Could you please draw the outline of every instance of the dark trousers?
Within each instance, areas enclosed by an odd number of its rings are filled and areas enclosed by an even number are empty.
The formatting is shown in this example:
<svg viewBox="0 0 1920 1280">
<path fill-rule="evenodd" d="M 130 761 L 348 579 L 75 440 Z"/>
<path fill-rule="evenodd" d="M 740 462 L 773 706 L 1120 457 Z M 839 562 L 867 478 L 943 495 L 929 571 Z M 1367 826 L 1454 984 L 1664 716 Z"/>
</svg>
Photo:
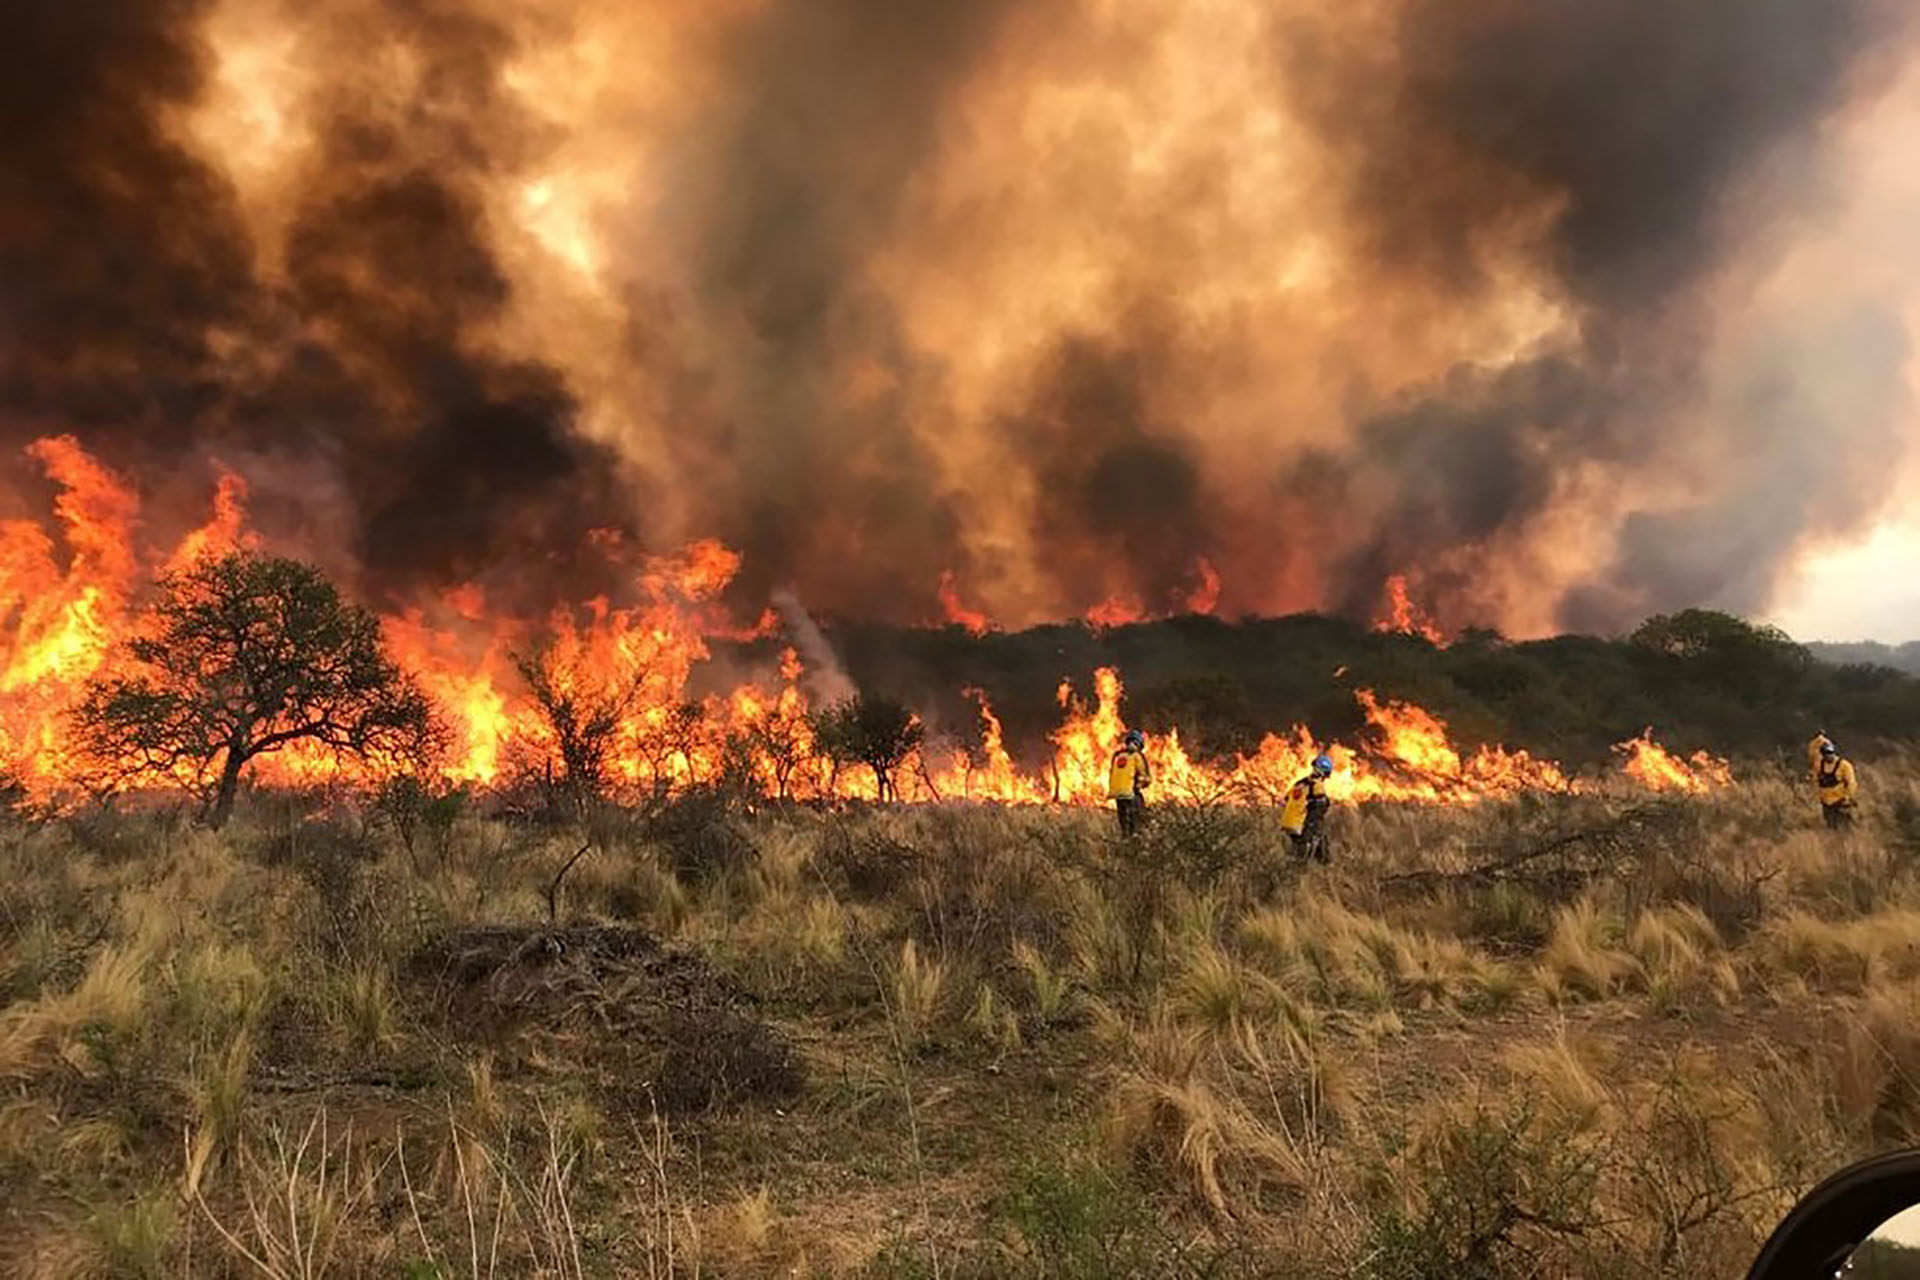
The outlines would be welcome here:
<svg viewBox="0 0 1920 1280">
<path fill-rule="evenodd" d="M 1144 800 L 1137 795 L 1133 797 L 1117 797 L 1114 802 L 1120 831 L 1123 835 L 1130 836 L 1138 833 L 1143 818 Z"/>
<path fill-rule="evenodd" d="M 1823 807 L 1823 814 L 1827 828 L 1835 830 L 1843 830 L 1849 828 L 1853 821 L 1854 813 L 1851 805 L 1829 805 Z"/>
<path fill-rule="evenodd" d="M 1296 835 L 1291 835 L 1295 856 L 1304 860 L 1325 863 L 1331 859 L 1323 827 L 1316 823 L 1309 822 L 1302 832 Z"/>
</svg>

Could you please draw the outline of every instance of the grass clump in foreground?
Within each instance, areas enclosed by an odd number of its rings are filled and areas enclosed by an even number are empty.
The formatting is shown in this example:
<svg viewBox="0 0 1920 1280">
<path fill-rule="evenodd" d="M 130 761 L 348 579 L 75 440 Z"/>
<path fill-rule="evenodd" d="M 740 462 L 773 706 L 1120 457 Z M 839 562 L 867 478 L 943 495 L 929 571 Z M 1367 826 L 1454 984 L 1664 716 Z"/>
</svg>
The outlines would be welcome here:
<svg viewBox="0 0 1920 1280">
<path fill-rule="evenodd" d="M 1912 941 L 1920 890 L 1903 827 L 1889 818 L 1831 838 L 1763 782 L 1687 803 L 1603 798 L 1341 812 L 1337 861 L 1303 871 L 1266 811 L 1164 810 L 1140 846 L 1118 844 L 1103 813 L 964 808 L 751 811 L 706 797 L 698 810 L 609 823 L 563 885 L 554 873 L 579 847 L 566 833 L 470 803 L 421 816 L 400 797 L 254 796 L 217 836 L 154 813 L 7 820 L 0 837 L 0 1272 L 25 1275 L 1223 1275 L 1382 1276 L 1687 1275 L 1736 1273 L 1795 1196 L 1844 1160 L 1920 1136 L 1920 966 Z"/>
</svg>

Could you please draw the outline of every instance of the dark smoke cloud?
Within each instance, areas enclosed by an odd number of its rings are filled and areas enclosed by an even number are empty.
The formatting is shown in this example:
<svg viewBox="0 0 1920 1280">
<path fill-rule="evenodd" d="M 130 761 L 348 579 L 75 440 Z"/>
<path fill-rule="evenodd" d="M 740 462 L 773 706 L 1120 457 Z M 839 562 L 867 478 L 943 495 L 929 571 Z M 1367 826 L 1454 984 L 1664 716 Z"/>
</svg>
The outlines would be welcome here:
<svg viewBox="0 0 1920 1280">
<path fill-rule="evenodd" d="M 314 138 L 265 245 L 215 158 L 190 151 L 176 120 L 206 92 L 209 1 L 71 0 L 14 6 L 0 50 L 0 446 L 67 429 L 117 463 L 158 468 L 212 451 L 242 461 L 285 528 L 313 529 L 302 495 L 322 494 L 331 531 L 373 589 L 398 595 L 475 576 L 506 592 L 575 594 L 609 584 L 577 561 L 592 528 L 718 536 L 744 552 L 743 617 L 783 587 L 821 614 L 922 621 L 937 614 L 941 571 L 1035 611 L 1077 612 L 1116 594 L 1162 609 L 1192 589 L 1197 558 L 1221 568 L 1227 610 L 1319 606 L 1371 614 L 1388 574 L 1413 571 L 1448 623 L 1499 621 L 1502 560 L 1590 464 L 1624 478 L 1626 506 L 1595 531 L 1587 581 L 1552 581 L 1563 622 L 1614 628 L 1649 610 L 1705 602 L 1752 609 L 1809 536 L 1851 526 L 1881 493 L 1902 445 L 1908 334 L 1887 299 L 1841 291 L 1727 338 L 1722 312 L 1772 265 L 1784 232 L 1823 213 L 1833 185 L 1815 144 L 1837 111 L 1866 98 L 1911 31 L 1903 0 L 1406 0 L 1325 19 L 1251 4 L 1273 56 L 1244 111 L 1275 109 L 1304 129 L 1309 201 L 1328 204 L 1354 320 L 1298 315 L 1303 349 L 1339 368 L 1293 364 L 1284 303 L 1199 328 L 1179 305 L 1211 236 L 1286 239 L 1291 222 L 1191 216 L 1227 202 L 1247 155 L 1187 138 L 1161 209 L 1135 208 L 1134 138 L 1093 109 L 994 188 L 935 198 L 948 165 L 980 141 L 979 94 L 1013 76 L 1125 98 L 1163 16 L 964 0 L 774 0 L 717 21 L 667 145 L 611 241 L 666 240 L 679 279 L 623 279 L 624 363 L 647 390 L 618 449 L 585 438 L 587 388 L 558 339 L 535 361 L 497 337 L 523 293 L 489 203 L 554 143 L 502 80 L 517 56 L 566 22 L 489 0 L 378 0 L 284 19 L 318 34 Z M 905 261 L 958 283 L 1020 236 L 1006 192 L 1038 185 L 1103 257 L 1104 321 L 1032 307 L 1016 376 L 962 413 L 953 353 L 928 349 L 882 267 Z M 1496 296 L 1517 270 L 1571 310 L 1578 330 L 1535 351 L 1411 380 L 1381 373 L 1403 346 L 1430 356 L 1452 316 Z M 405 83 L 377 83 L 365 60 L 398 46 L 413 62 Z M 1687 471 L 1707 497 L 1677 510 L 1653 489 Z M 1027 504 L 1015 519 L 979 528 L 1010 494 Z M 1267 381 L 1314 384 L 1299 396 L 1262 398 Z M 592 2 L 555 6 L 589 22 Z"/>
<path fill-rule="evenodd" d="M 129 431 L 182 441 L 218 387 L 217 363 L 207 348 L 210 331 L 245 319 L 251 264 L 243 226 L 220 180 L 163 133 L 161 111 L 193 101 L 202 82 L 191 30 L 203 7 L 195 0 L 82 0 L 78 3 L 13 5 L 0 24 L 0 343 L 0 411 L 10 432 L 73 428 L 84 432 Z"/>
<path fill-rule="evenodd" d="M 1118 347 L 1087 339 L 1067 339 L 1042 371 L 1025 419 L 1009 428 L 1036 445 L 1036 471 L 1046 499 L 1037 510 L 1034 538 L 1049 550 L 1048 561 L 1060 596 L 1081 613 L 1112 595 L 1130 593 L 1155 612 L 1173 607 L 1190 587 L 1194 560 L 1206 552 L 1208 519 L 1198 468 L 1168 424 L 1156 420 L 1143 392 L 1169 357 L 1164 342 L 1149 331 Z"/>
<path fill-rule="evenodd" d="M 905 6 L 888 0 L 821 0 L 770 5 L 736 32 L 721 54 L 728 88 L 707 114 L 707 154 L 694 168 L 698 230 L 694 281 L 709 322 L 739 325 L 746 349 L 723 393 L 724 434 L 683 442 L 694 451 L 690 468 L 719 482 L 713 510 L 722 536 L 746 553 L 740 594 L 763 599 L 772 584 L 797 582 L 811 604 L 840 612 L 932 616 L 936 578 L 963 538 L 912 417 L 919 382 L 936 375 L 902 346 L 896 315 L 862 275 L 869 255 L 892 228 L 912 179 L 937 165 L 942 124 L 990 41 L 1006 5 L 1000 0 L 932 0 Z M 850 399 L 841 379 L 857 366 L 873 390 Z"/>
<path fill-rule="evenodd" d="M 1880 0 L 1708 0 L 1669 6 L 1634 0 L 1415 0 L 1401 9 L 1388 77 L 1367 82 L 1352 61 L 1308 41 L 1283 47 L 1281 62 L 1326 140 L 1355 168 L 1349 211 L 1369 228 L 1379 253 L 1421 269 L 1452 273 L 1472 266 L 1487 232 L 1528 211 L 1543 195 L 1565 200 L 1553 230 L 1554 261 L 1580 299 L 1603 309 L 1655 302 L 1715 263 L 1735 215 L 1718 207 L 1731 184 L 1768 150 L 1817 122 L 1844 94 L 1859 55 L 1890 35 L 1897 8 Z"/>
<path fill-rule="evenodd" d="M 516 126 L 495 99 L 501 61 L 513 47 L 505 32 L 450 3 L 392 0 L 374 10 L 378 29 L 345 33 L 368 50 L 401 40 L 421 59 L 418 92 L 398 105 L 342 91 L 327 103 L 319 150 L 295 200 L 284 287 L 267 279 L 230 189 L 203 161 L 182 149 L 168 114 L 193 104 L 203 87 L 200 3 L 86 0 L 75 4 L 28 4 L 8 18 L 0 68 L 0 326 L 0 426 L 14 444 L 46 430 L 72 430 L 110 461 L 141 468 L 211 451 L 314 461 L 345 486 L 356 526 L 347 532 L 369 587 L 396 592 L 483 575 L 510 583 L 530 568 L 549 580 L 577 554 L 590 528 L 621 525 L 628 508 L 616 460 L 574 433 L 575 402 L 558 371 L 485 353 L 471 335 L 505 307 L 510 287 L 491 250 L 470 182 L 500 160 Z"/>
<path fill-rule="evenodd" d="M 1385 578 L 1413 566 L 1434 567 L 1438 550 L 1475 545 L 1544 509 L 1553 500 L 1555 475 L 1569 459 L 1604 451 L 1618 405 L 1610 389 L 1588 369 L 1561 358 L 1542 358 L 1489 378 L 1462 373 L 1442 393 L 1373 419 L 1362 426 L 1359 451 L 1365 466 L 1390 475 L 1391 513 L 1341 566 L 1347 593 L 1340 611 L 1363 618 L 1376 608 Z M 1428 569 L 1421 586 L 1448 603 L 1473 602 L 1473 583 Z"/>
<path fill-rule="evenodd" d="M 1118 592 L 1160 609 L 1190 585 L 1195 557 L 1209 555 L 1250 608 L 1276 561 L 1331 547 L 1324 604 L 1364 617 L 1377 609 L 1387 575 L 1414 569 L 1455 625 L 1498 614 L 1481 581 L 1489 546 L 1550 510 L 1565 476 L 1587 461 L 1658 473 L 1706 399 L 1714 289 L 1730 265 L 1761 273 L 1771 230 L 1817 208 L 1826 186 L 1807 149 L 1821 123 L 1854 95 L 1869 51 L 1900 36 L 1898 7 L 1880 0 L 1716 0 L 1668 7 L 1629 0 L 1408 0 L 1387 43 L 1327 44 L 1309 24 L 1277 24 L 1273 95 L 1311 125 L 1372 268 L 1383 281 L 1421 278 L 1438 296 L 1484 293 L 1529 224 L 1544 224 L 1543 266 L 1579 315 L 1580 341 L 1500 370 L 1463 369 L 1418 393 L 1359 412 L 1344 459 L 1301 445 L 1321 424 L 1275 423 L 1282 493 L 1255 512 L 1211 486 L 1208 442 L 1185 433 L 1165 389 L 1172 384 L 1197 408 L 1234 353 L 1202 350 L 1220 336 L 1163 331 L 1139 345 L 1127 326 L 1158 291 L 1181 287 L 1177 267 L 1142 270 L 1138 295 L 1116 295 L 1114 333 L 1060 335 L 1024 403 L 997 426 L 1009 463 L 1038 495 L 1031 533 L 1061 609 L 1076 611 Z M 744 315 L 755 344 L 725 442 L 733 534 L 758 569 L 832 611 L 925 617 L 942 568 L 979 582 L 996 568 L 967 535 L 964 496 L 940 491 L 920 437 L 939 354 L 905 350 L 887 301 L 863 289 L 867 252 L 893 230 L 902 184 L 939 166 L 939 118 L 962 93 L 996 19 L 990 10 L 943 6 L 910 16 L 844 2 L 822 8 L 776 5 L 752 31 L 735 81 L 749 94 L 721 138 L 722 174 L 702 245 L 711 300 Z M 1808 502 L 1765 539 L 1699 536 L 1771 496 L 1771 484 L 1734 469 L 1711 506 L 1668 518 L 1636 517 L 1615 565 L 1596 567 L 1605 591 L 1579 587 L 1560 611 L 1566 621 L 1615 628 L 1652 609 L 1704 602 L 1756 609 L 1825 504 L 1860 500 L 1848 475 L 1814 466 Z M 854 408 L 830 398 L 855 362 L 879 367 L 888 391 Z M 1803 159 L 1798 191 L 1754 195 L 1756 175 L 1795 149 Z M 1191 174 L 1192 199 L 1205 200 L 1224 183 L 1233 157 L 1208 157 Z M 1649 552 L 1636 530 L 1692 524 L 1684 553 Z M 1733 450 L 1748 431 L 1807 430 L 1797 416 L 1791 428 L 1711 422 Z M 1373 507 L 1327 502 L 1372 493 Z"/>
<path fill-rule="evenodd" d="M 1905 375 L 1914 351 L 1899 313 L 1869 300 L 1841 298 L 1810 306 L 1761 329 L 1708 373 L 1723 380 L 1716 397 L 1739 427 L 1733 447 L 1714 459 L 1722 481 L 1695 506 L 1631 520 L 1624 529 L 1617 582 L 1642 593 L 1625 601 L 1625 613 L 1700 600 L 1721 601 L 1742 612 L 1760 608 L 1771 595 L 1773 569 L 1787 560 L 1807 531 L 1851 529 L 1861 525 L 1889 484 L 1888 459 L 1899 457 L 1913 406 Z M 1573 619 L 1622 612 L 1618 603 L 1592 593 L 1575 597 Z"/>
<path fill-rule="evenodd" d="M 1759 270 L 1771 224 L 1810 212 L 1826 191 L 1816 158 L 1805 148 L 1818 124 L 1850 98 L 1865 55 L 1901 35 L 1902 10 L 1878 0 L 1713 0 L 1673 6 L 1622 0 L 1423 0 L 1405 7 L 1397 30 L 1398 74 L 1357 93 L 1356 65 L 1308 41 L 1287 47 L 1283 61 L 1324 137 L 1353 167 L 1348 210 L 1382 260 L 1462 288 L 1477 283 L 1491 234 L 1551 202 L 1550 262 L 1582 312 L 1583 346 L 1487 377 L 1463 372 L 1424 398 L 1363 423 L 1359 467 L 1387 472 L 1393 497 L 1371 538 L 1350 558 L 1346 607 L 1362 613 L 1389 571 L 1443 559 L 1542 513 L 1556 496 L 1555 480 L 1586 460 L 1638 463 L 1654 473 L 1701 409 L 1710 354 L 1704 313 L 1715 276 L 1744 254 L 1744 270 Z M 1790 442 L 1816 434 L 1831 457 L 1854 430 L 1869 432 L 1858 445 L 1885 459 L 1896 401 L 1882 388 L 1839 397 L 1869 412 L 1832 418 L 1800 394 L 1796 382 L 1828 348 L 1780 343 L 1767 405 L 1742 404 L 1705 428 L 1761 467 L 1715 468 L 1702 478 L 1711 496 L 1674 517 L 1632 517 L 1618 563 L 1568 598 L 1562 620 L 1574 626 L 1617 628 L 1652 610 L 1709 602 L 1748 611 L 1765 605 L 1774 577 L 1808 532 L 1824 527 L 1821 506 L 1852 507 L 1875 489 Z M 1757 169 L 1784 148 L 1796 152 L 1799 190 L 1746 204 Z M 1868 321 L 1868 382 L 1896 380 L 1905 345 Z M 1774 502 L 1782 463 L 1799 456 L 1799 499 L 1786 509 Z M 1760 537 L 1738 535 L 1753 510 L 1766 509 L 1769 531 Z M 1472 596 L 1435 583 L 1450 604 L 1472 606 Z"/>
</svg>

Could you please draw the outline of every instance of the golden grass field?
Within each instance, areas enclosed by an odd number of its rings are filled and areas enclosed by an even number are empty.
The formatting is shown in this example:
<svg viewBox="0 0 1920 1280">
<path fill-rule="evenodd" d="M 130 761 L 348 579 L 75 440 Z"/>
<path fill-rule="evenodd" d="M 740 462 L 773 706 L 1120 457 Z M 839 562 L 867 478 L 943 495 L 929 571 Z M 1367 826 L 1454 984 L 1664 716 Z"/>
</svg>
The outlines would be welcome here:
<svg viewBox="0 0 1920 1280">
<path fill-rule="evenodd" d="M 1333 865 L 1297 868 L 1266 809 L 1161 809 L 1137 845 L 1119 842 L 1105 812 L 949 808 L 741 814 L 710 805 L 550 832 L 467 810 L 388 812 L 264 795 L 219 835 L 156 812 L 9 820 L 0 840 L 0 1273 L 28 1276 L 1273 1275 L 1308 1277 L 1736 1276 L 1795 1195 L 1850 1158 L 1915 1140 L 1920 1124 L 1920 770 L 1886 763 L 1865 773 L 1870 805 L 1854 833 L 1824 832 L 1797 779 L 1748 780 L 1708 798 L 1539 797 L 1460 808 L 1380 805 L 1338 812 Z M 559 889 L 551 927 L 546 890 L 582 844 L 592 845 Z"/>
</svg>

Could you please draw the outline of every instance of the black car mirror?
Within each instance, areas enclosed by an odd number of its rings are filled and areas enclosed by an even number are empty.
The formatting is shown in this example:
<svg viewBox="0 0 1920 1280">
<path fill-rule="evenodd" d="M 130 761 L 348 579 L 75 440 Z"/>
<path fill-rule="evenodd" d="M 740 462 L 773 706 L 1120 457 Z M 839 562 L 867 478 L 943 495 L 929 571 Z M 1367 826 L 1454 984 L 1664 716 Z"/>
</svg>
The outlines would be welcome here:
<svg viewBox="0 0 1920 1280">
<path fill-rule="evenodd" d="M 1920 1279 L 1920 1266 L 1911 1271 L 1899 1269 L 1908 1240 L 1920 1249 L 1920 1213 L 1908 1214 L 1920 1206 L 1920 1149 L 1909 1149 L 1861 1161 L 1828 1178 L 1801 1200 L 1774 1231 L 1747 1274 L 1750 1280 L 1824 1280 L 1828 1277 L 1891 1280 Z M 1914 1251 L 1912 1261 L 1920 1264 L 1920 1251 Z"/>
</svg>

